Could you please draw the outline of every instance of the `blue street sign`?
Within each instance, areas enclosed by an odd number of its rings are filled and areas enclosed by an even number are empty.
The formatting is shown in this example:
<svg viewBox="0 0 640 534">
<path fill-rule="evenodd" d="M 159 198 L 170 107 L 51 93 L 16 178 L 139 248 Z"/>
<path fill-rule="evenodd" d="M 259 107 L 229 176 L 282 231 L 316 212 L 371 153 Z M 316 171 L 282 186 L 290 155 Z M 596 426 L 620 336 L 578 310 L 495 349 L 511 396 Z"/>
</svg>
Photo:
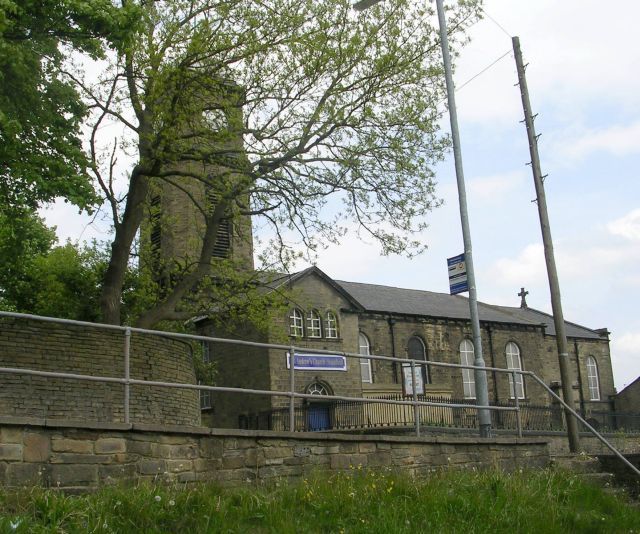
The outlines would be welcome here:
<svg viewBox="0 0 640 534">
<path fill-rule="evenodd" d="M 450 290 L 450 294 L 452 295 L 468 291 L 469 290 L 467 278 L 466 266 L 464 253 L 447 259 Z"/>
<path fill-rule="evenodd" d="M 346 357 L 338 355 L 328 355 L 320 354 L 300 353 L 296 352 L 294 358 L 294 368 L 297 370 L 313 370 L 336 371 L 346 371 L 347 369 Z M 286 360 L 287 369 L 290 369 L 290 354 L 286 353 Z"/>
</svg>

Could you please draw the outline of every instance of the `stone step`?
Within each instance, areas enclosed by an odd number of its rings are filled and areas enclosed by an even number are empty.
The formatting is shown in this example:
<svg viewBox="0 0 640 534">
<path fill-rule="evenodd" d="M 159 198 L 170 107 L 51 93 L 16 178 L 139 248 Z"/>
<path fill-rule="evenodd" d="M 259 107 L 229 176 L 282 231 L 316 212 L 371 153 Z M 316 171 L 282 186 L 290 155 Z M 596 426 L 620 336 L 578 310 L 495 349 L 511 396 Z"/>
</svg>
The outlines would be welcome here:
<svg viewBox="0 0 640 534">
<path fill-rule="evenodd" d="M 554 466 L 571 471 L 575 473 L 597 473 L 601 471 L 601 466 L 598 459 L 584 454 L 571 454 L 567 455 L 556 455 L 551 457 L 552 466 Z"/>
<path fill-rule="evenodd" d="M 587 482 L 607 489 L 611 488 L 615 480 L 615 476 L 611 473 L 601 472 L 589 472 L 585 473 L 580 473 L 579 477 Z"/>
</svg>

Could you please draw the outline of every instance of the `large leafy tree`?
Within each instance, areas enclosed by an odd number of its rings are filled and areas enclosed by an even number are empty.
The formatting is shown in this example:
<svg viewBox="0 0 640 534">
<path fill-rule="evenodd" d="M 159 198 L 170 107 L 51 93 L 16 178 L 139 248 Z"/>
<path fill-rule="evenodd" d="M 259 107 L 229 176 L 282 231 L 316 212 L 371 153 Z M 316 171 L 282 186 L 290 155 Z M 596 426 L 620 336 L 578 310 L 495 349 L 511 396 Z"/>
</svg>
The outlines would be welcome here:
<svg viewBox="0 0 640 534">
<path fill-rule="evenodd" d="M 448 144 L 438 129 L 443 89 L 436 21 L 427 2 L 389 0 L 357 16 L 347 0 L 163 0 L 138 3 L 143 17 L 138 35 L 119 53 L 98 84 L 90 85 L 75 79 L 94 108 L 90 163 L 109 205 L 115 232 L 101 297 L 103 321 L 121 322 L 122 288 L 151 190 L 169 183 L 191 198 L 202 219 L 201 241 L 193 260 L 176 269 L 137 321 L 147 327 L 165 319 L 184 319 L 193 313 L 194 295 L 215 288 L 212 256 L 222 220 L 232 214 L 253 217 L 257 224 L 271 225 L 274 237 L 271 249 L 278 258 L 286 257 L 288 239 L 296 232 L 308 249 L 339 239 L 348 224 L 354 222 L 380 242 L 383 252 L 414 254 L 422 247 L 412 237 L 426 226 L 426 214 L 439 202 L 434 193 L 433 164 L 443 156 Z M 459 1 L 450 7 L 448 14 L 452 42 L 462 43 L 465 27 L 477 18 L 476 1 Z M 101 143 L 99 132 L 104 125 L 116 120 L 128 133 L 108 147 Z M 132 158 L 123 193 L 117 182 L 118 153 Z M 193 195 L 197 187 L 207 187 L 214 195 Z"/>
<path fill-rule="evenodd" d="M 13 212 L 10 217 L 0 212 L 0 256 L 3 260 L 0 264 L 0 308 L 29 313 L 92 321 L 98 319 L 100 287 L 107 261 L 106 249 L 95 244 L 76 246 L 70 243 L 56 247 L 55 228 L 49 228 L 39 216 L 27 213 L 17 214 Z M 131 291 L 129 286 L 125 293 L 128 301 Z"/>
<path fill-rule="evenodd" d="M 80 128 L 87 109 L 79 95 L 77 86 L 61 74 L 61 68 L 72 53 L 87 54 L 94 58 L 103 57 L 105 46 L 124 46 L 129 30 L 134 27 L 138 8 L 119 8 L 107 0 L 0 0 L 0 208 L 4 210 L 33 208 L 60 195 L 81 207 L 90 207 L 97 199 L 87 170 L 88 159 L 81 143 Z"/>
</svg>

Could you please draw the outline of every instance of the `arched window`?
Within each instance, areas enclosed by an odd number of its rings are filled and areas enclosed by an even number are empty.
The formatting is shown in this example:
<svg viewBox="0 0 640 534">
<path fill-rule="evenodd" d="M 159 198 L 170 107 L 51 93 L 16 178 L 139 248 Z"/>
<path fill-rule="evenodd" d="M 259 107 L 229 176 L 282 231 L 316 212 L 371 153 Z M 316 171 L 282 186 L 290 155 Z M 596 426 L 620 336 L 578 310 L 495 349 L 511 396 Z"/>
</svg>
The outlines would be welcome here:
<svg viewBox="0 0 640 534">
<path fill-rule="evenodd" d="M 295 308 L 291 310 L 289 320 L 290 318 L 290 335 L 294 337 L 302 337 L 304 334 L 303 316 L 302 312 L 298 309 Z"/>
<path fill-rule="evenodd" d="M 508 342 L 505 349 L 507 364 L 507 369 L 522 370 L 522 366 L 520 354 L 520 350 L 517 344 L 513 342 Z M 525 398 L 524 382 L 523 375 L 519 374 L 516 374 L 515 383 L 515 392 L 520 400 Z M 509 374 L 510 393 L 510 397 L 515 399 L 514 390 L 514 380 L 513 375 Z"/>
<path fill-rule="evenodd" d="M 599 379 L 597 363 L 594 357 L 590 356 L 586 360 L 587 370 L 588 386 L 589 388 L 590 400 L 595 401 L 600 401 Z"/>
<path fill-rule="evenodd" d="M 462 372 L 463 388 L 464 398 L 473 399 L 477 398 L 476 397 L 474 371 L 473 369 L 467 369 L 463 368 Z M 459 350 L 460 352 L 460 359 L 461 365 L 474 365 L 474 344 L 468 339 L 464 339 L 460 344 Z"/>
<path fill-rule="evenodd" d="M 371 361 L 369 358 L 360 358 L 361 377 L 363 383 L 373 383 Z M 366 356 L 370 356 L 370 344 L 367 336 L 360 332 L 359 337 L 359 354 Z"/>
<path fill-rule="evenodd" d="M 423 361 L 427 361 L 426 347 L 422 339 L 416 336 L 414 336 L 409 339 L 407 347 L 408 357 L 410 359 Z M 425 384 L 431 383 L 429 370 L 426 365 L 420 365 L 422 377 Z"/>
<path fill-rule="evenodd" d="M 338 332 L 338 324 L 336 315 L 331 311 L 326 312 L 325 333 L 326 338 L 332 339 L 336 339 L 339 337 Z"/>
<path fill-rule="evenodd" d="M 319 338 L 322 336 L 321 321 L 320 315 L 314 310 L 310 310 L 307 316 L 307 336 L 311 338 Z"/>
<path fill-rule="evenodd" d="M 330 394 L 327 387 L 323 384 L 319 382 L 314 382 L 308 386 L 307 391 L 308 394 L 325 396 Z"/>
</svg>

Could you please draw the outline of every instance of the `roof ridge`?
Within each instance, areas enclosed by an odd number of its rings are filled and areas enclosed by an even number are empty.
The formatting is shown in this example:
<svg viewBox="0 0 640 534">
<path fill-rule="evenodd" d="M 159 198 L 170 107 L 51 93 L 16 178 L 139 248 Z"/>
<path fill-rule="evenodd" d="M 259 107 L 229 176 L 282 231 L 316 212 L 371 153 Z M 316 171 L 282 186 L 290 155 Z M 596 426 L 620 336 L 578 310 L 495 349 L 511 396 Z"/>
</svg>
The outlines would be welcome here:
<svg viewBox="0 0 640 534">
<path fill-rule="evenodd" d="M 554 319 L 554 315 L 533 307 L 527 306 L 526 308 L 516 307 L 508 307 L 517 310 L 530 310 L 550 318 L 550 319 Z M 601 334 L 596 330 L 588 327 L 575 322 L 564 319 L 565 324 L 568 324 L 582 329 L 587 330 L 595 334 Z"/>
<path fill-rule="evenodd" d="M 340 284 L 344 283 L 365 286 L 371 286 L 382 287 L 392 289 L 397 289 L 407 291 L 414 291 L 418 292 L 429 293 L 446 296 L 456 297 L 460 298 L 467 299 L 467 297 L 460 295 L 452 295 L 448 293 L 430 290 L 401 287 L 384 284 L 365 282 L 356 282 L 345 280 L 334 280 Z"/>
</svg>

